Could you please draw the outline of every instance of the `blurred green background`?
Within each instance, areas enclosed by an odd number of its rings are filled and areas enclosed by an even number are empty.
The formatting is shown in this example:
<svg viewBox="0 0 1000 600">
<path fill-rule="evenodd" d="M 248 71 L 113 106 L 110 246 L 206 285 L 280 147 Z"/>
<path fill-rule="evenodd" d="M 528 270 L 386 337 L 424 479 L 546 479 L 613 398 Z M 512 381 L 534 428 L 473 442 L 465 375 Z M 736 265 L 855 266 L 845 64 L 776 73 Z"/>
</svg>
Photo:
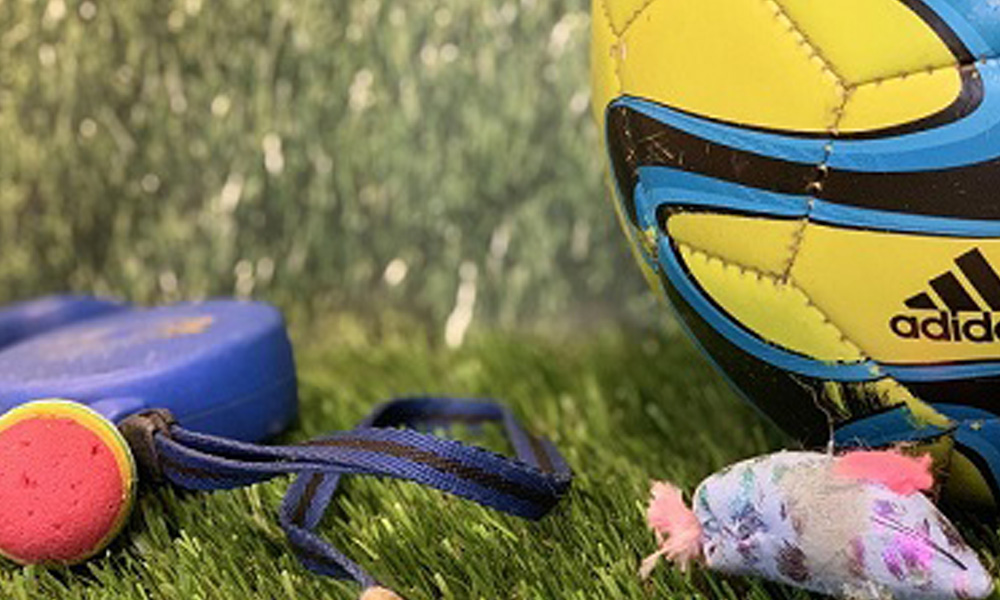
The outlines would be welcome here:
<svg viewBox="0 0 1000 600">
<path fill-rule="evenodd" d="M 103 2 L 92 0 L 0 0 L 0 300 L 60 290 L 94 291 L 148 304 L 230 293 L 272 301 L 306 321 L 319 312 L 348 311 L 379 323 L 399 318 L 425 325 L 434 338 L 456 344 L 470 331 L 485 327 L 567 329 L 611 323 L 646 324 L 661 317 L 617 229 L 604 184 L 603 150 L 588 111 L 588 0 L 199 0 Z"/>
</svg>

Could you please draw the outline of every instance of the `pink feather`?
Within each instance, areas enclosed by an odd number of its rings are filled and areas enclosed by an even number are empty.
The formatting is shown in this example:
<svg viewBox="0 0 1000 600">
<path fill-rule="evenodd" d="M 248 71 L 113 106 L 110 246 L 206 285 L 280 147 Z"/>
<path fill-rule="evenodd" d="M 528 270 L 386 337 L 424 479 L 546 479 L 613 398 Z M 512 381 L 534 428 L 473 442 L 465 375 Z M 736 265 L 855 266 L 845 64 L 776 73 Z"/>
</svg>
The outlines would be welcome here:
<svg viewBox="0 0 1000 600">
<path fill-rule="evenodd" d="M 895 450 L 885 451 L 856 451 L 845 454 L 837 458 L 834 467 L 834 473 L 839 476 L 881 484 L 899 494 L 907 495 L 931 489 L 935 481 L 931 472 L 932 460 L 931 455 L 909 456 Z"/>
<path fill-rule="evenodd" d="M 651 491 L 652 496 L 647 511 L 647 518 L 649 525 L 656 534 L 659 547 L 658 551 L 643 560 L 639 573 L 643 578 L 647 577 L 662 555 L 674 562 L 684 571 L 691 562 L 701 557 L 701 545 L 702 529 L 697 517 L 684 503 L 681 491 L 675 486 L 666 482 L 654 482 Z"/>
</svg>

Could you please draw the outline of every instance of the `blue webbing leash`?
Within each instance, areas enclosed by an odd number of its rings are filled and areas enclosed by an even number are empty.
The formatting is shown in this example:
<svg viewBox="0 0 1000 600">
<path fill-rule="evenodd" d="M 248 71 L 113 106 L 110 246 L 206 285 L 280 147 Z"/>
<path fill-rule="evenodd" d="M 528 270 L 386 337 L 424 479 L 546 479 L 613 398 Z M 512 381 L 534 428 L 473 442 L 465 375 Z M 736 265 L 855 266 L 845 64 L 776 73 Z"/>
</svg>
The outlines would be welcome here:
<svg viewBox="0 0 1000 600">
<path fill-rule="evenodd" d="M 523 430 L 510 411 L 495 402 L 444 398 L 413 398 L 392 401 L 380 406 L 354 429 L 289 446 L 262 446 L 193 432 L 180 427 L 164 411 L 150 411 L 135 417 L 131 425 L 123 427 L 140 463 L 150 472 L 182 487 L 198 490 L 215 490 L 242 487 L 288 473 L 299 475 L 287 491 L 279 511 L 279 520 L 300 561 L 312 571 L 333 577 L 354 579 L 367 588 L 378 585 L 375 579 L 315 532 L 344 475 L 367 475 L 407 480 L 426 485 L 510 514 L 534 520 L 546 515 L 569 489 L 573 473 L 552 443 Z M 485 449 L 414 430 L 460 423 L 474 426 L 488 421 L 502 424 L 517 458 L 507 458 Z M 136 427 L 145 433 L 145 442 L 134 434 Z"/>
</svg>

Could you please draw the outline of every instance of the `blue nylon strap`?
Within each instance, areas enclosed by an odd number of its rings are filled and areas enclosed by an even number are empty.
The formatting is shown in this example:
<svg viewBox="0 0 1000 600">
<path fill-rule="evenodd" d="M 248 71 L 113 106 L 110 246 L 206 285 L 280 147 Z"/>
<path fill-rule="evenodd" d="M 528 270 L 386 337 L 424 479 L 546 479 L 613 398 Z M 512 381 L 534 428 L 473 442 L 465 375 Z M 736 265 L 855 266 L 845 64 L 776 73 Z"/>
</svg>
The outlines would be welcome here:
<svg viewBox="0 0 1000 600">
<path fill-rule="evenodd" d="M 261 446 L 188 431 L 174 424 L 167 435 L 155 436 L 157 460 L 164 476 L 171 482 L 190 489 L 207 490 L 236 488 L 290 473 L 300 474 L 288 490 L 279 511 L 279 520 L 299 558 L 312 571 L 339 578 L 353 578 L 366 587 L 377 584 L 371 576 L 314 532 L 336 491 L 342 475 L 353 474 L 395 478 L 417 482 L 517 516 L 537 520 L 550 511 L 569 488 L 573 473 L 551 442 L 536 437 L 523 429 L 510 411 L 495 402 L 445 398 L 412 398 L 388 402 L 375 409 L 356 429 L 289 446 Z M 413 428 L 441 427 L 459 423 L 475 426 L 488 422 L 501 423 L 518 458 L 511 459 L 478 447 L 424 433 Z"/>
</svg>

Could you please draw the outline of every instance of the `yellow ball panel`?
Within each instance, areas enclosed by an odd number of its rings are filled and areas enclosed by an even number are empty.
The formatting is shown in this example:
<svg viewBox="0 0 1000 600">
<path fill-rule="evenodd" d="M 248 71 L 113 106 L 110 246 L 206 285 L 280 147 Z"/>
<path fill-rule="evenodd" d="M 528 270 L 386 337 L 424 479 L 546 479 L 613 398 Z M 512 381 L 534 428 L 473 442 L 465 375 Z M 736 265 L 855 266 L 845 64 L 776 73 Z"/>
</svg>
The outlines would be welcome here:
<svg viewBox="0 0 1000 600">
<path fill-rule="evenodd" d="M 842 132 L 853 132 L 870 130 L 903 124 L 931 115 L 950 105 L 958 96 L 963 88 L 958 67 L 948 67 L 864 85 L 853 88 L 838 125 L 838 130 Z"/>
<path fill-rule="evenodd" d="M 595 12 L 599 10 L 607 15 L 609 21 L 615 34 L 619 34 L 623 32 L 646 7 L 657 0 L 596 0 L 594 7 Z"/>
<path fill-rule="evenodd" d="M 708 253 L 741 265 L 776 276 L 782 276 L 789 265 L 793 246 L 802 227 L 802 221 L 792 220 L 765 219 L 699 212 L 673 214 L 666 223 L 671 238 Z"/>
<path fill-rule="evenodd" d="M 775 345 L 815 358 L 832 361 L 859 361 L 864 358 L 858 349 L 843 338 L 842 334 L 809 300 L 799 289 L 776 278 L 761 274 L 708 255 L 685 245 L 680 245 L 681 255 L 689 271 L 702 289 L 738 323 Z"/>
<path fill-rule="evenodd" d="M 974 239 L 845 229 L 811 223 L 805 230 L 801 247 L 791 271 L 791 278 L 840 329 L 871 358 L 885 363 L 922 364 L 997 358 L 994 343 L 955 343 L 949 340 L 933 339 L 923 332 L 910 330 L 921 327 L 924 320 L 942 318 L 939 310 L 911 310 L 904 304 L 906 300 L 924 292 L 940 307 L 945 305 L 931 286 L 930 280 L 951 273 L 968 293 L 983 306 L 973 287 L 956 266 L 954 259 L 977 247 L 991 265 L 1000 265 L 1000 239 Z M 955 330 L 949 316 L 944 323 L 927 325 L 932 336 L 945 336 L 944 330 Z M 982 317 L 982 312 L 961 313 L 961 326 L 969 319 Z M 982 325 L 972 326 L 975 336 L 985 336 Z M 904 320 L 897 320 L 894 331 L 891 319 L 902 314 Z"/>
<path fill-rule="evenodd" d="M 846 92 L 836 78 L 815 55 L 773 2 L 740 0 L 661 1 L 652 2 L 625 32 L 621 71 L 624 92 L 709 117 L 749 125 L 823 133 L 833 127 Z"/>
<path fill-rule="evenodd" d="M 842 0 L 828 1 L 806 0 L 777 0 L 789 18 L 848 85 L 954 64 L 957 60 L 940 38 L 926 22 L 900 0 Z"/>
<path fill-rule="evenodd" d="M 593 0 L 591 30 L 592 39 L 591 48 L 591 86 L 593 115 L 603 137 L 604 120 L 606 107 L 620 94 L 620 85 L 616 71 L 618 62 L 619 47 L 617 38 L 608 19 L 608 13 L 601 9 L 604 0 Z"/>
</svg>

